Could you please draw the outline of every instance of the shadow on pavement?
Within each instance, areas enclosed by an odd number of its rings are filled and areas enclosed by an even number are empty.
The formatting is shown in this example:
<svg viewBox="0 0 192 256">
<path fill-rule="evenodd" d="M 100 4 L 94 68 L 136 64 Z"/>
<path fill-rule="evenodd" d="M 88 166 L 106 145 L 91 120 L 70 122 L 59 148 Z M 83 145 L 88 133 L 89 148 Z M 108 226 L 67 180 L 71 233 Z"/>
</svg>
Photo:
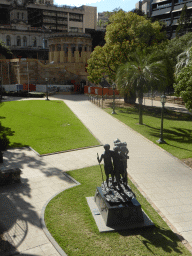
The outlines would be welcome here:
<svg viewBox="0 0 192 256">
<path fill-rule="evenodd" d="M 40 216 L 36 208 L 35 208 L 38 197 L 41 199 L 41 193 L 38 193 L 37 198 L 32 194 L 33 184 L 43 181 L 43 177 L 52 177 L 57 176 L 59 179 L 67 182 L 73 184 L 74 182 L 70 179 L 58 169 L 50 166 L 47 166 L 45 162 L 43 162 L 41 158 L 37 156 L 28 148 L 24 149 L 20 148 L 15 150 L 14 149 L 4 152 L 4 160 L 3 167 L 8 169 L 15 167 L 19 168 L 24 171 L 24 177 L 21 178 L 21 183 L 17 183 L 8 185 L 0 186 L 0 220 L 3 224 L 3 228 L 1 228 L 1 234 L 5 238 L 2 241 L 3 245 L 11 251 L 21 245 L 25 238 L 28 232 L 28 224 L 41 230 L 41 225 Z M 42 204 L 39 208 L 39 213 L 42 208 L 44 204 L 43 200 L 40 200 L 41 204 Z M 34 178 L 32 174 L 34 169 L 34 176 Z M 3 164 L 0 164 L 1 169 Z M 38 173 L 35 173 L 38 169 Z M 29 154 L 32 152 L 34 154 Z"/>
<path fill-rule="evenodd" d="M 88 100 L 88 96 L 83 94 L 66 95 L 63 94 L 57 94 L 52 96 L 50 96 L 56 99 L 66 100 L 75 101 L 80 101 L 78 102 L 86 101 Z"/>
</svg>

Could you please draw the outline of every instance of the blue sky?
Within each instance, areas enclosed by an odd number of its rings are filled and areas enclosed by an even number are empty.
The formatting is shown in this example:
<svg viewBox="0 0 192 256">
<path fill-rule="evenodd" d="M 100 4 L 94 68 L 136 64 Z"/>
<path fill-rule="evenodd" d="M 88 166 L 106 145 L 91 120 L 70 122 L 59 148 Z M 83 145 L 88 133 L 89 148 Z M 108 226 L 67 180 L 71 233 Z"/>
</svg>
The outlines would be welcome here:
<svg viewBox="0 0 192 256">
<path fill-rule="evenodd" d="M 69 2 L 62 0 L 54 0 L 54 4 L 61 5 L 66 5 L 77 6 L 85 5 L 97 7 L 97 12 L 110 11 L 111 11 L 114 9 L 119 7 L 125 11 L 129 11 L 135 8 L 135 3 L 136 3 L 140 0 L 97 0 L 77 0 L 69 1 Z"/>
</svg>

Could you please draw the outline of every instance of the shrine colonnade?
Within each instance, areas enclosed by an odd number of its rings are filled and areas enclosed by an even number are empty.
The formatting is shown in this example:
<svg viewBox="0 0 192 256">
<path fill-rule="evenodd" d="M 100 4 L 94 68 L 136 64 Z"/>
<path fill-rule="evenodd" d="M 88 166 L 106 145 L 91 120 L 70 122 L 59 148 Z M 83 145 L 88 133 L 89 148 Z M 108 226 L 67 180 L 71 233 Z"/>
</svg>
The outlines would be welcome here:
<svg viewBox="0 0 192 256">
<path fill-rule="evenodd" d="M 77 63 L 81 62 L 82 63 L 86 63 L 89 58 L 92 51 L 92 44 L 90 43 L 85 44 L 79 43 L 51 43 L 49 46 L 50 51 L 49 52 L 49 62 L 55 61 L 53 62 L 56 63 Z"/>
</svg>

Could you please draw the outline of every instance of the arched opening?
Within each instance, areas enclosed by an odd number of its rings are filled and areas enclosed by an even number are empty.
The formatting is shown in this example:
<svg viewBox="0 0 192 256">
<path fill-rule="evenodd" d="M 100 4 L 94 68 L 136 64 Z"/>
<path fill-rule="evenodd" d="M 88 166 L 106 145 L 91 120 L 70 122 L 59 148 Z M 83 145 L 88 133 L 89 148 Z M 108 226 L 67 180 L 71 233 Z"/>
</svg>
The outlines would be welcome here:
<svg viewBox="0 0 192 256">
<path fill-rule="evenodd" d="M 9 35 L 7 35 L 6 38 L 6 44 L 7 46 L 11 46 L 11 39 Z"/>
<path fill-rule="evenodd" d="M 33 37 L 33 47 L 37 47 L 37 42 L 36 37 Z"/>
<path fill-rule="evenodd" d="M 27 45 L 27 39 L 24 35 L 23 40 L 23 46 L 26 47 Z"/>
<path fill-rule="evenodd" d="M 21 40 L 20 36 L 17 36 L 17 46 L 21 46 Z"/>
</svg>

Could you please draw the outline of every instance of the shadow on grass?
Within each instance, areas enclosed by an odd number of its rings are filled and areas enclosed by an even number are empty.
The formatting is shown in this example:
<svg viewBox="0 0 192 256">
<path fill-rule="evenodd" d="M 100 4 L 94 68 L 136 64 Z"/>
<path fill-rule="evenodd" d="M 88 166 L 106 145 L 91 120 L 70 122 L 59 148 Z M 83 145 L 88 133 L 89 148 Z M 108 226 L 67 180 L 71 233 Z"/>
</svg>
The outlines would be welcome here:
<svg viewBox="0 0 192 256">
<path fill-rule="evenodd" d="M 182 143 L 191 144 L 192 142 L 192 129 L 180 128 L 176 128 L 172 127 L 169 129 L 164 128 L 163 130 L 163 134 L 164 140 L 174 141 Z M 151 130 L 150 132 L 149 130 L 149 135 L 153 136 L 158 138 L 160 134 L 160 129 L 152 127 L 153 126 L 146 125 L 145 126 L 150 128 Z M 174 146 L 182 149 L 183 149 L 183 148 L 176 146 Z M 168 145 L 172 146 L 174 145 L 171 145 L 167 143 Z M 191 151 L 192 150 L 187 150 L 189 151 Z M 186 150 L 188 149 L 185 149 Z"/>
<path fill-rule="evenodd" d="M 0 124 L 0 138 L 3 133 L 6 137 L 7 138 L 15 135 L 15 131 L 11 130 L 11 128 L 7 127 L 1 125 L 1 122 Z M 22 147 L 26 147 L 29 146 L 21 143 L 15 143 L 17 142 L 11 143 L 9 141 L 8 147 L 6 148 L 11 148 Z M 5 117 L 0 117 L 0 119 L 5 119 Z"/>
<path fill-rule="evenodd" d="M 146 228 L 130 230 L 120 231 L 118 233 L 123 236 L 136 236 L 145 247 L 154 255 L 156 255 L 156 252 L 151 250 L 150 245 L 154 246 L 157 248 L 162 248 L 165 252 L 170 253 L 172 253 L 172 251 L 182 254 L 182 253 L 178 247 L 177 242 L 181 241 L 178 238 L 171 230 L 167 230 L 159 227 L 148 227 Z M 140 239 L 139 237 L 140 236 L 144 239 Z"/>
<path fill-rule="evenodd" d="M 192 115 L 191 115 L 187 113 L 183 113 L 177 112 L 173 110 L 169 110 L 165 108 L 164 109 L 164 118 L 168 120 L 186 121 L 192 121 Z M 161 118 L 161 108 L 152 106 L 143 106 L 143 115 L 148 116 L 159 118 Z M 115 108 L 118 109 L 119 113 L 130 114 L 138 114 L 139 112 L 139 105 L 137 104 L 132 104 L 134 105 L 129 105 L 126 107 L 122 108 Z"/>
</svg>

